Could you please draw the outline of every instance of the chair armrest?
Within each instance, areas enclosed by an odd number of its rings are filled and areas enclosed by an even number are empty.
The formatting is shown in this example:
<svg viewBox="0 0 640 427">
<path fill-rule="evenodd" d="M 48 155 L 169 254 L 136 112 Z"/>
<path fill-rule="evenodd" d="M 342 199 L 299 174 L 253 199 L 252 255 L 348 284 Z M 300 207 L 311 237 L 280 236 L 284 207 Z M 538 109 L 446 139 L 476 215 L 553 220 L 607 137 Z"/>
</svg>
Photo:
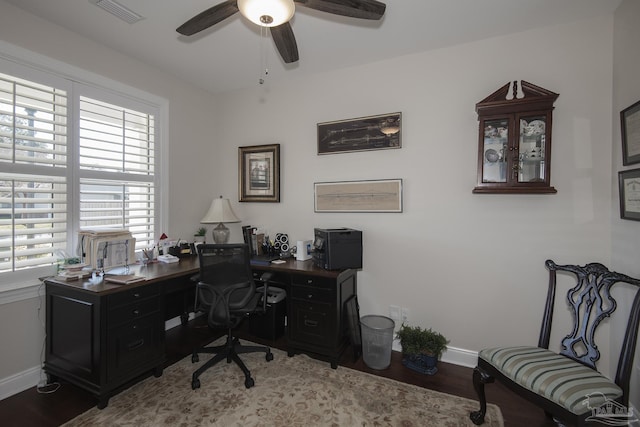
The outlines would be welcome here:
<svg viewBox="0 0 640 427">
<path fill-rule="evenodd" d="M 273 278 L 274 274 L 273 272 L 264 272 L 259 279 L 263 286 L 262 305 L 262 309 L 266 314 L 267 308 L 267 301 L 268 289 L 269 285 L 268 282 Z"/>
</svg>

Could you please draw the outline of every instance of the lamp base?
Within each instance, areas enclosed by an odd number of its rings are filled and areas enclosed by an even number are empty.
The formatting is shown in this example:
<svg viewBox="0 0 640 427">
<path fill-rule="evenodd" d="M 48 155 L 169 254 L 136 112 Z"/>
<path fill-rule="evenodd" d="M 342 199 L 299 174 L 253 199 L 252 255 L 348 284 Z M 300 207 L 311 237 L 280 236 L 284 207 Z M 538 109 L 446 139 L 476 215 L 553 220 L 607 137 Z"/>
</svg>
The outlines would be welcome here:
<svg viewBox="0 0 640 427">
<path fill-rule="evenodd" d="M 214 241 L 217 244 L 224 244 L 228 242 L 230 234 L 230 230 L 222 223 L 219 223 L 217 227 L 214 228 L 212 232 Z"/>
</svg>

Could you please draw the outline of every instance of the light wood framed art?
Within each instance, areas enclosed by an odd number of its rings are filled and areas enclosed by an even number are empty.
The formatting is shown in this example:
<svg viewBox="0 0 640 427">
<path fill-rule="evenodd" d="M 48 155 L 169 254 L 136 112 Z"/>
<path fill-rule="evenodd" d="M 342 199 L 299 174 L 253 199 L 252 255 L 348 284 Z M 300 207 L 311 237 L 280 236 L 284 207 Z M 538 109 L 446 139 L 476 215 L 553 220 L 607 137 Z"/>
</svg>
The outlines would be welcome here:
<svg viewBox="0 0 640 427">
<path fill-rule="evenodd" d="M 385 179 L 382 180 L 346 181 L 336 182 L 319 182 L 314 184 L 315 201 L 314 212 L 376 212 L 397 213 L 402 212 L 402 179 Z"/>
</svg>

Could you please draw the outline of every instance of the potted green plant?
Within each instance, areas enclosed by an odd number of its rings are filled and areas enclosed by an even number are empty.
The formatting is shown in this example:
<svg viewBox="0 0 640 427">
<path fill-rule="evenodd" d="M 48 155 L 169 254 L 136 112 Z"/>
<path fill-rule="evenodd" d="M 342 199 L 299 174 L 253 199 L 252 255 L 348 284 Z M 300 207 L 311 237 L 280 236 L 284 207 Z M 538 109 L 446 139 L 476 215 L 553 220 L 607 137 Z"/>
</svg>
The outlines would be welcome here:
<svg viewBox="0 0 640 427">
<path fill-rule="evenodd" d="M 197 243 L 201 243 L 205 242 L 205 238 L 207 229 L 204 227 L 200 227 L 194 235 L 194 242 Z"/>
<path fill-rule="evenodd" d="M 425 374 L 432 375 L 437 372 L 437 361 L 446 349 L 449 342 L 443 335 L 431 329 L 424 329 L 418 326 L 409 326 L 404 323 L 395 335 L 400 341 L 402 348 L 403 358 L 402 363 L 409 368 Z"/>
</svg>

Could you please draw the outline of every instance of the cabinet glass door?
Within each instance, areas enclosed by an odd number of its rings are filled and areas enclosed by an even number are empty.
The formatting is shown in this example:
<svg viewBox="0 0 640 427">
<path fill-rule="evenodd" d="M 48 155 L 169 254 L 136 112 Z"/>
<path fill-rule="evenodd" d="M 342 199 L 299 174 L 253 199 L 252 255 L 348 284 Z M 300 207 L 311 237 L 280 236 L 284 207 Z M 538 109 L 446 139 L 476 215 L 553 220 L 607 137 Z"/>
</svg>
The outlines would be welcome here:
<svg viewBox="0 0 640 427">
<path fill-rule="evenodd" d="M 509 135 L 509 119 L 505 119 L 485 120 L 484 125 L 483 168 L 482 181 L 486 183 L 503 183 L 507 182 L 507 150 Z"/>
<path fill-rule="evenodd" d="M 518 150 L 519 154 L 518 175 L 518 183 L 543 182 L 545 179 L 545 163 L 546 141 L 546 115 L 537 115 L 535 116 L 521 116 L 519 122 L 519 139 Z"/>
</svg>

